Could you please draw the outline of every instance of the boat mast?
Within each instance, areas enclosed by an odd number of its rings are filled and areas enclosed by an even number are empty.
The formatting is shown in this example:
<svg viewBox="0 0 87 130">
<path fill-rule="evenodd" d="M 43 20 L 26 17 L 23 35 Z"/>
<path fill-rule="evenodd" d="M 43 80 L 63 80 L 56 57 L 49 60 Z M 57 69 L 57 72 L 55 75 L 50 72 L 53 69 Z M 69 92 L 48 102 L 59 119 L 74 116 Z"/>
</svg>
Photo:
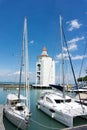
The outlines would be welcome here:
<svg viewBox="0 0 87 130">
<path fill-rule="evenodd" d="M 24 36 L 23 34 L 22 44 L 21 55 L 20 68 L 20 74 L 19 81 L 19 85 L 18 98 L 20 101 L 20 90 L 21 86 L 22 74 L 23 61 L 24 51 Z"/>
<path fill-rule="evenodd" d="M 77 90 L 79 88 L 78 85 L 75 74 L 74 69 L 72 63 L 71 57 L 69 51 L 67 43 L 63 29 L 63 27 L 61 25 L 62 31 L 62 32 L 64 39 L 67 50 L 68 55 L 71 67 L 74 79 L 75 83 L 75 85 L 77 86 Z M 80 95 L 79 90 L 78 91 L 80 102 L 83 112 L 84 114 L 84 108 L 82 104 Z M 64 89 L 64 91 L 65 91 L 65 90 Z"/>
<path fill-rule="evenodd" d="M 62 57 L 62 76 L 63 88 L 63 96 L 65 99 L 65 90 L 64 77 L 64 62 L 63 49 L 63 42 L 62 29 L 62 17 L 60 15 L 60 39 L 61 45 L 62 55 L 61 53 Z"/>
<path fill-rule="evenodd" d="M 24 23 L 24 36 L 25 50 L 25 82 L 26 94 L 26 98 L 27 98 L 26 102 L 27 108 L 28 106 L 30 111 L 30 105 L 29 92 L 29 69 L 28 56 L 28 41 L 27 28 L 27 19 L 25 16 Z"/>
</svg>

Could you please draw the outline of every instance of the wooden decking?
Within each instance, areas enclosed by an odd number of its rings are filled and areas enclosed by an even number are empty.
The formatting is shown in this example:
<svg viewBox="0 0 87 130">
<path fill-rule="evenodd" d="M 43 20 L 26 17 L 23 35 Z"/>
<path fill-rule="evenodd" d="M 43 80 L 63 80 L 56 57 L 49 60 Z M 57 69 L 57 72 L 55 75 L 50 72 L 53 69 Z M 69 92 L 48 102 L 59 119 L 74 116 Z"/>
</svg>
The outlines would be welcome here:
<svg viewBox="0 0 87 130">
<path fill-rule="evenodd" d="M 5 128 L 3 122 L 3 105 L 0 105 L 0 130 L 5 130 Z"/>
</svg>

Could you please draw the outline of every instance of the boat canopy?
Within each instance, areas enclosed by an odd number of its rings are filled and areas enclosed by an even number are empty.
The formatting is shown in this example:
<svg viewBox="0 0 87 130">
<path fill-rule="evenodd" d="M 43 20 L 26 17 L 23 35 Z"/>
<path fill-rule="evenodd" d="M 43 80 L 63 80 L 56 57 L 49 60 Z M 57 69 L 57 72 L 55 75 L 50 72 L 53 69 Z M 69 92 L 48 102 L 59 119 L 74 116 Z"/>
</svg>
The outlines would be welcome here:
<svg viewBox="0 0 87 130">
<path fill-rule="evenodd" d="M 60 85 L 50 84 L 50 86 L 59 90 L 63 92 L 63 86 Z"/>
<path fill-rule="evenodd" d="M 7 96 L 7 100 L 11 100 L 10 101 L 14 100 L 18 100 L 18 95 L 16 94 L 10 94 Z M 27 98 L 22 95 L 20 95 L 20 100 L 27 100 L 25 99 Z"/>
<path fill-rule="evenodd" d="M 16 107 L 19 107 L 24 106 L 23 103 L 18 103 L 17 102 Z"/>
</svg>

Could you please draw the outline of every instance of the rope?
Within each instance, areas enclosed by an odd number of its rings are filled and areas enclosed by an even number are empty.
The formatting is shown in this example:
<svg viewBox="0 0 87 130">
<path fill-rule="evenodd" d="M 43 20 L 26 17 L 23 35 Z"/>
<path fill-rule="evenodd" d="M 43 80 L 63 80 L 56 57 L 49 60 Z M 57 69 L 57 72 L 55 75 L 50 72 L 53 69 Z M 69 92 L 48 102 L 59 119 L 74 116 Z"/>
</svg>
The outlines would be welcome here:
<svg viewBox="0 0 87 130">
<path fill-rule="evenodd" d="M 31 121 L 42 127 L 52 130 L 56 129 L 54 130 L 60 130 L 60 128 L 52 127 L 47 126 L 42 124 L 41 123 L 36 121 L 32 119 L 31 120 Z"/>
</svg>

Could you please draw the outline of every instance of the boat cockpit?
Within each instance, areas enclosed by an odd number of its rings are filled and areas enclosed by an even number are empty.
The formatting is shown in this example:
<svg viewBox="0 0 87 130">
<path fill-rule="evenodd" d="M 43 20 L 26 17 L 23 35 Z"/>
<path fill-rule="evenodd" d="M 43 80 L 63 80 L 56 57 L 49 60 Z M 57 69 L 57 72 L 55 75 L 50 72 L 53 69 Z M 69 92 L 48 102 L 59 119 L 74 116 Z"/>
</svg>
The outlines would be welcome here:
<svg viewBox="0 0 87 130">
<path fill-rule="evenodd" d="M 23 111 L 24 110 L 24 106 L 16 106 L 15 109 L 19 111 Z"/>
</svg>

